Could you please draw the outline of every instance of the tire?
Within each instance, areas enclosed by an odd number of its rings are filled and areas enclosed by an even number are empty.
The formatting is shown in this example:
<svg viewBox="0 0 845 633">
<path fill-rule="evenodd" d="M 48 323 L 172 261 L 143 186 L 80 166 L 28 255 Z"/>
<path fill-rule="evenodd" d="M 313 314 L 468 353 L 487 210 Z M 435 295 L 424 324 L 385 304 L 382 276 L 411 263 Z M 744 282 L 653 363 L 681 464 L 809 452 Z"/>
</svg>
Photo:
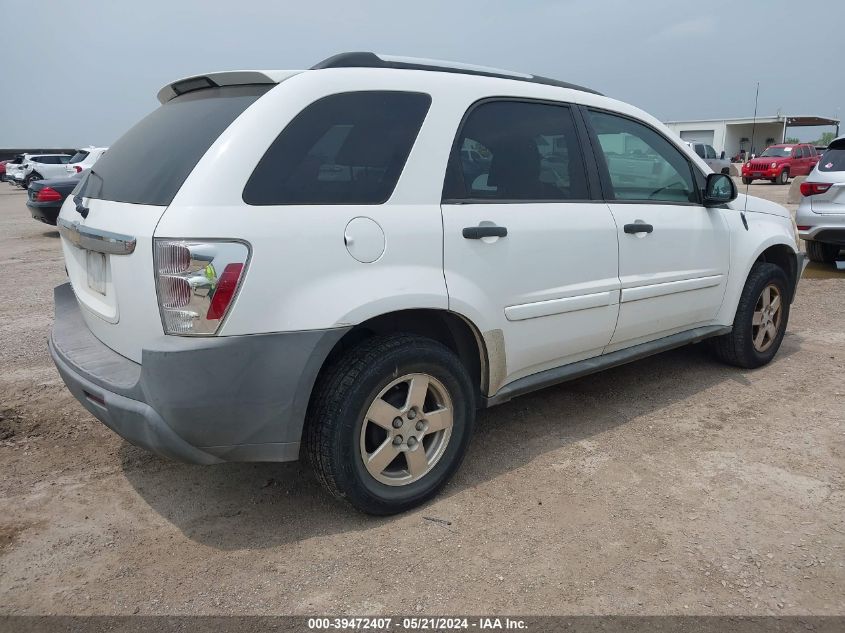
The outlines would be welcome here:
<svg viewBox="0 0 845 633">
<path fill-rule="evenodd" d="M 434 340 L 412 335 L 398 334 L 367 339 L 345 354 L 319 378 L 308 411 L 304 435 L 305 449 L 318 480 L 336 498 L 344 500 L 362 512 L 377 515 L 395 514 L 419 505 L 436 495 L 460 466 L 470 441 L 475 415 L 475 394 L 470 377 L 458 357 L 450 350 Z M 384 466 L 367 465 L 366 460 L 376 458 L 378 450 L 387 455 Z M 424 399 L 412 396 L 411 385 L 427 385 Z M 377 424 L 369 416 L 376 412 L 383 423 Z M 447 413 L 451 408 L 451 427 L 446 427 Z M 431 432 L 434 423 L 443 428 Z M 434 410 L 445 412 L 435 418 Z"/>
<path fill-rule="evenodd" d="M 789 281 L 783 269 L 771 263 L 757 262 L 753 266 L 744 286 L 737 309 L 731 333 L 712 339 L 712 347 L 720 360 L 728 364 L 749 369 L 759 367 L 769 363 L 778 351 L 786 329 L 789 315 L 791 290 Z M 773 287 L 779 298 L 779 309 L 775 316 L 762 319 L 763 323 L 759 325 L 754 325 L 755 312 L 761 312 L 758 308 L 765 306 L 763 292 Z M 769 328 L 757 345 L 755 338 L 770 319 L 774 329 L 774 335 Z M 773 304 L 774 291 L 769 291 Z"/>
<path fill-rule="evenodd" d="M 725 175 L 730 175 L 730 168 L 726 167 L 721 170 L 721 173 Z"/>
<path fill-rule="evenodd" d="M 830 244 L 816 241 L 806 241 L 806 253 L 811 261 L 819 263 L 833 263 L 836 259 L 841 249 L 839 245 Z"/>
<path fill-rule="evenodd" d="M 753 179 L 745 177 L 742 177 L 742 183 L 746 185 L 748 185 L 752 183 L 753 181 Z"/>
<path fill-rule="evenodd" d="M 777 178 L 777 182 L 782 185 L 786 185 L 789 180 L 789 168 L 784 168 Z"/>
</svg>

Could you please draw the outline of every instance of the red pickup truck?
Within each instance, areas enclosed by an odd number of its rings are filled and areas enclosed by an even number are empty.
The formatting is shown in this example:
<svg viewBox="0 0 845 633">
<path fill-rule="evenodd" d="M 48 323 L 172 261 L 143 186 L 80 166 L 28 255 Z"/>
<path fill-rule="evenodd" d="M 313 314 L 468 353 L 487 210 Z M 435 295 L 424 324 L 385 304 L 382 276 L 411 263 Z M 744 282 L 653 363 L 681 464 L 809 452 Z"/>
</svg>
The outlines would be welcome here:
<svg viewBox="0 0 845 633">
<path fill-rule="evenodd" d="M 813 144 L 778 144 L 767 147 L 761 155 L 745 163 L 742 168 L 742 180 L 743 184 L 749 184 L 756 179 L 765 179 L 782 184 L 787 184 L 790 177 L 809 174 L 814 168 L 820 157 Z"/>
</svg>

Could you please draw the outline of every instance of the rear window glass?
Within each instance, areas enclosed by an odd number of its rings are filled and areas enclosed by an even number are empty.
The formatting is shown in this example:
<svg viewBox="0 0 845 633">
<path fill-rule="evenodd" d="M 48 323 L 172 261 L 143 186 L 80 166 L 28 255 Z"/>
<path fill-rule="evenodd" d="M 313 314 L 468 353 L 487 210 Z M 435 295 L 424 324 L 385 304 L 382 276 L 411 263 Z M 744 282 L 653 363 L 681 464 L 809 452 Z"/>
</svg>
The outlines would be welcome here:
<svg viewBox="0 0 845 633">
<path fill-rule="evenodd" d="M 72 156 L 68 162 L 72 164 L 80 162 L 84 160 L 90 153 L 86 151 L 79 151 Z"/>
<path fill-rule="evenodd" d="M 328 204 L 382 204 L 392 194 L 431 102 L 429 94 L 387 91 L 362 91 L 331 95 L 314 102 L 297 115 L 278 136 L 261 159 L 247 183 L 243 193 L 243 200 L 250 205 Z"/>
<path fill-rule="evenodd" d="M 822 155 L 818 163 L 818 167 L 819 171 L 828 172 L 845 171 L 845 140 L 832 143 Z"/>
<path fill-rule="evenodd" d="M 218 137 L 232 122 L 272 86 L 263 85 L 259 86 L 248 85 L 213 88 L 195 91 L 176 97 L 149 114 L 110 147 L 109 151 L 102 156 L 80 185 L 79 193 L 85 197 L 121 202 L 165 206 L 169 204 L 199 160 Z"/>
</svg>

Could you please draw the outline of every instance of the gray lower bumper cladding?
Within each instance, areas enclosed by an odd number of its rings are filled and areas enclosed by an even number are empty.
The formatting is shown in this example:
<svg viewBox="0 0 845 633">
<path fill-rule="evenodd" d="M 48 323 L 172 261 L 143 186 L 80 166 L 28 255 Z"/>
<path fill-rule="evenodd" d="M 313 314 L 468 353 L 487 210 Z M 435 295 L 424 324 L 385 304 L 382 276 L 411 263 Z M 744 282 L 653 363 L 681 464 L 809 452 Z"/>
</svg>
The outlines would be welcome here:
<svg viewBox="0 0 845 633">
<path fill-rule="evenodd" d="M 90 413 L 128 441 L 167 458 L 194 463 L 216 463 L 226 461 L 290 461 L 298 458 L 301 433 L 310 393 L 322 363 L 348 328 L 228 337 L 184 337 L 162 336 L 143 350 L 140 365 L 120 355 L 101 343 L 87 328 L 70 283 L 55 288 L 55 323 L 49 341 L 50 354 L 70 391 Z"/>
</svg>

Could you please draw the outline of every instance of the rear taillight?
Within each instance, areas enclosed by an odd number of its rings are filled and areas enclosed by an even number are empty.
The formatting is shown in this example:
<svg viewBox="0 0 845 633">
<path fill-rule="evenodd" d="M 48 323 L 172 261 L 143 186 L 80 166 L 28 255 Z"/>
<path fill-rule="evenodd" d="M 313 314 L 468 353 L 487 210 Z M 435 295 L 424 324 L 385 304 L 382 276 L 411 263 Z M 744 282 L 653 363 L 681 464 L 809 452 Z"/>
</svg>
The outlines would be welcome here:
<svg viewBox="0 0 845 633">
<path fill-rule="evenodd" d="M 82 167 L 78 165 L 75 165 L 73 166 L 77 174 L 81 172 L 83 168 Z"/>
<path fill-rule="evenodd" d="M 249 246 L 242 242 L 222 241 L 202 241 L 155 239 L 155 262 L 157 294 L 163 327 L 166 334 L 185 335 L 213 335 L 217 333 L 236 295 L 245 273 L 249 257 Z"/>
<path fill-rule="evenodd" d="M 49 187 L 44 187 L 37 192 L 35 196 L 35 201 L 40 202 L 57 202 L 62 200 L 61 194 Z"/>
<path fill-rule="evenodd" d="M 800 192 L 804 197 L 824 193 L 830 188 L 832 183 L 818 183 L 805 181 L 800 184 Z"/>
</svg>

